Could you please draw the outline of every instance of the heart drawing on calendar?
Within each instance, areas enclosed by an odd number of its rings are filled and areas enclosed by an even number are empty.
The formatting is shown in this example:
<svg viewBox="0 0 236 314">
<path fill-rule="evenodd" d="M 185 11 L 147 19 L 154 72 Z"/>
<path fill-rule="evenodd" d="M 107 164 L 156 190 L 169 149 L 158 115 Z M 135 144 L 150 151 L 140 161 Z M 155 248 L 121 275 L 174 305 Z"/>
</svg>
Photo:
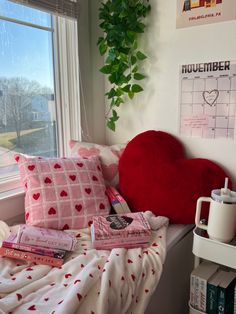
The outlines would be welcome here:
<svg viewBox="0 0 236 314">
<path fill-rule="evenodd" d="M 204 101 L 211 106 L 213 106 L 217 100 L 219 95 L 219 91 L 215 89 L 214 90 L 208 91 L 204 91 L 202 95 L 203 95 Z"/>
</svg>

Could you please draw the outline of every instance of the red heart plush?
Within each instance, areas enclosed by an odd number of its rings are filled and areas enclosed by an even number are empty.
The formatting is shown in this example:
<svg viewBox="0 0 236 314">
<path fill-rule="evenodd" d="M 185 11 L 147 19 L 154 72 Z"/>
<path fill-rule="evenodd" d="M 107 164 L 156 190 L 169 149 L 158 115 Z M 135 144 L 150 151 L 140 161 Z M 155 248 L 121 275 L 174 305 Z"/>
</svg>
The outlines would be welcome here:
<svg viewBox="0 0 236 314">
<path fill-rule="evenodd" d="M 182 144 L 170 134 L 164 132 L 151 130 L 141 133 L 128 143 L 120 159 L 119 165 L 120 191 L 123 196 L 127 201 L 132 211 L 143 211 L 150 210 L 157 215 L 166 216 L 170 218 L 170 222 L 187 224 L 194 223 L 195 217 L 196 201 L 201 196 L 210 196 L 213 189 L 218 189 L 224 186 L 225 177 L 229 177 L 222 168 L 210 160 L 197 158 L 195 159 L 187 159 Z M 206 211 L 203 211 L 203 217 L 206 217 Z"/>
</svg>

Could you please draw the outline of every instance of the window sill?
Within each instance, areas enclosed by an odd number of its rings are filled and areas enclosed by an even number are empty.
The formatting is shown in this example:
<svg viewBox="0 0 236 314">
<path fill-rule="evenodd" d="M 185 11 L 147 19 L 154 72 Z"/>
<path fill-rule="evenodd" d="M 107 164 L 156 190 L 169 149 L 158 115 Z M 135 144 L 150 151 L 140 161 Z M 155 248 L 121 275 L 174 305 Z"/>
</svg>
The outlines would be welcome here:
<svg viewBox="0 0 236 314">
<path fill-rule="evenodd" d="M 14 188 L 16 189 L 12 189 L 4 192 L 0 192 L 0 203 L 3 200 L 9 200 L 13 198 L 17 198 L 17 197 L 21 196 L 23 197 L 25 192 L 24 192 L 23 188 Z"/>
<path fill-rule="evenodd" d="M 15 189 L 0 193 L 0 220 L 2 220 L 8 223 L 14 223 L 15 221 L 19 221 L 19 217 L 22 217 L 24 213 L 24 191 L 22 188 L 19 188 Z"/>
</svg>

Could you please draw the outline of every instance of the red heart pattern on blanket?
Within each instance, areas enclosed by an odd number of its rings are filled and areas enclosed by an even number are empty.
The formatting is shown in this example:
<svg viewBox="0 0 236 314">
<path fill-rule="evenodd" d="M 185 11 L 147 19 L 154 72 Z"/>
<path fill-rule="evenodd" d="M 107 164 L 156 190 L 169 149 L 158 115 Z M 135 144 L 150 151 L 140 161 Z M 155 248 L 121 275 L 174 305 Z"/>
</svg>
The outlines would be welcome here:
<svg viewBox="0 0 236 314">
<path fill-rule="evenodd" d="M 138 135 L 128 143 L 120 159 L 119 167 L 120 185 L 120 192 L 126 200 L 133 211 L 143 211 L 150 210 L 157 215 L 167 216 L 172 223 L 190 224 L 194 223 L 195 217 L 195 212 L 197 199 L 201 196 L 210 196 L 213 189 L 218 189 L 224 186 L 225 177 L 230 177 L 220 166 L 210 160 L 199 158 L 191 159 L 187 159 L 184 150 L 183 145 L 173 136 L 165 132 L 151 130 L 142 133 Z M 205 212 L 202 217 L 206 216 Z"/>
</svg>

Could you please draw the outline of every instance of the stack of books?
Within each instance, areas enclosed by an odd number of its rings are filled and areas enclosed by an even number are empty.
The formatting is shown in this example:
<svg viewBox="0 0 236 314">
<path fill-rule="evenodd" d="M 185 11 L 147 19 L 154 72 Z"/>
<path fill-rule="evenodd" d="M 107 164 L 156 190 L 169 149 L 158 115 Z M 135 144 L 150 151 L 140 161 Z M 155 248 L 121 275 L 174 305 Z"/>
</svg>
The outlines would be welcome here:
<svg viewBox="0 0 236 314">
<path fill-rule="evenodd" d="M 116 214 L 128 213 L 131 212 L 127 203 L 122 196 L 118 191 L 118 190 L 111 186 L 110 186 L 106 188 L 106 194 L 108 197 L 110 203 Z"/>
<path fill-rule="evenodd" d="M 67 251 L 73 251 L 76 247 L 77 241 L 76 237 L 72 234 L 67 233 L 63 231 L 38 227 L 31 226 L 24 224 L 19 227 L 17 234 L 11 233 L 8 238 L 4 240 L 0 249 L 0 255 L 16 259 L 19 259 L 37 263 L 38 264 L 42 264 L 60 267 L 63 263 Z"/>
<path fill-rule="evenodd" d="M 93 217 L 93 223 L 91 227 L 91 235 L 93 247 L 97 249 L 103 249 L 110 250 L 110 249 L 123 247 L 123 248 L 146 247 L 148 246 L 150 241 L 151 235 L 151 229 L 149 223 L 141 211 L 137 213 L 130 213 L 118 215 L 98 216 Z"/>
<path fill-rule="evenodd" d="M 204 261 L 197 267 L 193 270 L 191 274 L 190 285 L 190 303 L 193 308 L 207 314 L 236 314 L 236 272 L 230 270 L 225 268 L 223 269 L 217 264 L 208 261 Z"/>
</svg>

